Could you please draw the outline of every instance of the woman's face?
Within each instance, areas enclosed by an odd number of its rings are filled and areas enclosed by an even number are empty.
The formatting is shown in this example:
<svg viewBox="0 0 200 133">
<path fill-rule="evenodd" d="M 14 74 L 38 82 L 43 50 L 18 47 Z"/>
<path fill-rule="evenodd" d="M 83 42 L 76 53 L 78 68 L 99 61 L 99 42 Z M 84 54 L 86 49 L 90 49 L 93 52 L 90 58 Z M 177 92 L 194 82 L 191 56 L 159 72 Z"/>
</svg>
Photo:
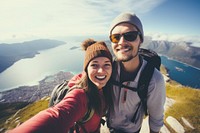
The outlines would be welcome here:
<svg viewBox="0 0 200 133">
<path fill-rule="evenodd" d="M 106 84 L 110 78 L 111 77 L 112 69 L 112 65 L 110 60 L 106 57 L 98 57 L 96 58 L 95 58 L 89 62 L 87 69 L 89 79 L 96 85 L 98 89 L 102 89 Z"/>
</svg>

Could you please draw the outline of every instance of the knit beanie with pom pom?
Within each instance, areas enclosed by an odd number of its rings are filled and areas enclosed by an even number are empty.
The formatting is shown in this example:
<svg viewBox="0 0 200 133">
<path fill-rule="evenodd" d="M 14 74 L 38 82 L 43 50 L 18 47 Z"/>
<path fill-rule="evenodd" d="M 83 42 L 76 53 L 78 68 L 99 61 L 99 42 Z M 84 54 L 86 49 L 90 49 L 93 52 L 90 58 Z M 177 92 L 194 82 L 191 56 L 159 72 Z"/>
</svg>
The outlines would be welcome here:
<svg viewBox="0 0 200 133">
<path fill-rule="evenodd" d="M 105 43 L 106 42 L 99 41 L 95 41 L 92 39 L 88 39 L 84 41 L 81 46 L 82 46 L 83 50 L 85 50 L 85 56 L 83 68 L 86 72 L 87 71 L 87 67 L 90 61 L 95 58 L 98 57 L 107 57 L 111 62 L 112 64 L 112 56 L 110 52 Z"/>
</svg>

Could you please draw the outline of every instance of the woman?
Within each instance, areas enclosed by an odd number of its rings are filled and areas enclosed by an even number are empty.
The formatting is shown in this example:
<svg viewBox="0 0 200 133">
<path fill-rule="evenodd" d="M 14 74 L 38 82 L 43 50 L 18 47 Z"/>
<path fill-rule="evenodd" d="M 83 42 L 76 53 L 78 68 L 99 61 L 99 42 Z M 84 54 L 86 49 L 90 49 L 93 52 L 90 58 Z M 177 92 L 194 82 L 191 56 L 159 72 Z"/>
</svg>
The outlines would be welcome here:
<svg viewBox="0 0 200 133">
<path fill-rule="evenodd" d="M 88 39 L 82 43 L 82 46 L 85 51 L 85 56 L 83 70 L 84 68 L 84 72 L 79 76 L 80 79 L 78 83 L 73 83 L 72 79 L 68 86 L 73 86 L 73 88 L 64 98 L 61 102 L 52 107 L 42 111 L 18 127 L 9 132 L 12 133 L 34 133 L 38 132 L 45 133 L 65 133 L 69 131 L 70 127 L 72 127 L 76 121 L 82 119 L 87 111 L 89 105 L 94 109 L 94 113 L 90 119 L 86 123 L 82 124 L 87 133 L 88 132 L 100 132 L 100 121 L 102 117 L 107 109 L 106 101 L 106 95 L 110 85 L 109 80 L 111 76 L 112 70 L 112 56 L 104 42 L 97 42 L 91 39 Z M 86 132 L 82 128 L 79 128 L 79 132 Z"/>
</svg>

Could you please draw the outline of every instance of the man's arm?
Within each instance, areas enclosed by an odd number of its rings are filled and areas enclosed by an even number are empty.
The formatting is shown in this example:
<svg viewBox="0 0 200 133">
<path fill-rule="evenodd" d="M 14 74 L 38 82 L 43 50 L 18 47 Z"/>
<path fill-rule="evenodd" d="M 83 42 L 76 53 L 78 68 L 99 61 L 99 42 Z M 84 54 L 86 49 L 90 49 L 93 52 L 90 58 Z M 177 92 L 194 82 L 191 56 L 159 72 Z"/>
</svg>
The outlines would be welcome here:
<svg viewBox="0 0 200 133">
<path fill-rule="evenodd" d="M 155 70 L 154 73 L 153 77 L 150 83 L 148 96 L 147 105 L 149 113 L 149 124 L 150 130 L 152 133 L 157 132 L 159 132 L 161 127 L 163 126 L 164 122 L 164 106 L 166 98 L 166 94 L 165 83 L 164 79 L 162 75 L 159 71 Z"/>
</svg>

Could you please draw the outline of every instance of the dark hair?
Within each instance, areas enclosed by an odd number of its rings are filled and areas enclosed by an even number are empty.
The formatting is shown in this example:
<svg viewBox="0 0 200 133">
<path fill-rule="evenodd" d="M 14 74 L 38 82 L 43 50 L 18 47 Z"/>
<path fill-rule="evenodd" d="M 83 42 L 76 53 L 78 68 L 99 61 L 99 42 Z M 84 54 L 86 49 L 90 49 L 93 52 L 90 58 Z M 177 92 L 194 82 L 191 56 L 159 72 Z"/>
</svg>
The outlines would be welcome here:
<svg viewBox="0 0 200 133">
<path fill-rule="evenodd" d="M 111 98 L 111 90 L 110 92 L 112 85 L 111 87 L 111 82 L 109 78 L 109 80 L 106 85 L 106 86 L 103 87 L 103 94 L 105 98 L 105 101 L 106 105 L 105 109 L 102 109 L 101 110 L 103 103 L 102 105 L 101 100 L 99 96 L 99 91 L 95 84 L 90 80 L 87 74 L 83 74 L 82 78 L 76 83 L 77 88 L 81 89 L 85 89 L 84 90 L 88 98 L 88 104 L 91 108 L 95 108 L 93 109 L 98 113 L 96 114 L 103 115 L 107 112 L 108 108 L 112 103 L 110 102 L 113 101 L 109 98 Z M 103 110 L 103 112 L 101 111 Z"/>
<path fill-rule="evenodd" d="M 81 45 L 83 50 L 85 50 L 84 70 L 85 73 L 83 74 L 81 79 L 80 80 L 77 84 L 79 87 L 84 89 L 88 97 L 88 106 L 89 106 L 95 110 L 100 116 L 104 114 L 104 110 L 105 112 L 107 109 L 103 109 L 103 113 L 102 111 L 103 103 L 101 103 L 101 99 L 99 95 L 99 91 L 96 85 L 90 80 L 88 76 L 87 67 L 89 63 L 93 58 L 101 56 L 108 58 L 111 62 L 112 64 L 112 56 L 105 43 L 106 42 L 100 41 L 95 41 L 92 39 L 86 39 Z M 105 98 L 106 106 L 106 108 L 109 100 L 106 99 L 110 96 L 108 96 L 108 89 L 112 88 L 111 87 L 107 87 L 111 85 L 108 85 L 109 81 L 108 81 L 105 87 L 103 87 L 103 94 Z"/>
<path fill-rule="evenodd" d="M 100 115 L 102 113 L 101 111 L 101 107 L 103 107 L 99 105 L 102 105 L 99 95 L 99 93 L 98 89 L 94 83 L 90 80 L 87 74 L 84 74 L 80 81 L 78 83 L 79 87 L 80 85 L 82 89 L 84 89 L 88 97 L 88 104 L 92 109 L 93 107 L 95 111 Z"/>
</svg>

